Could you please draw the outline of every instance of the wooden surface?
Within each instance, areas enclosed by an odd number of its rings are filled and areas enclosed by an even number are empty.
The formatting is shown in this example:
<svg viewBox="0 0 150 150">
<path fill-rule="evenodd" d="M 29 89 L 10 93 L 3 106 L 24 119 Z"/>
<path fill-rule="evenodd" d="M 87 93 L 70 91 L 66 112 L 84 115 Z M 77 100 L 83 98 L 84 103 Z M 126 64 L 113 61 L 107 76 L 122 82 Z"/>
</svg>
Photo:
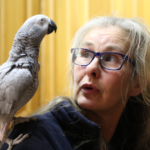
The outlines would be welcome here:
<svg viewBox="0 0 150 150">
<path fill-rule="evenodd" d="M 143 19 L 150 25 L 150 19 L 149 15 L 150 11 L 150 0 L 0 0 L 0 65 L 4 63 L 7 59 L 13 42 L 14 36 L 17 31 L 27 18 L 37 14 L 43 14 L 54 20 L 56 23 L 58 28 L 57 33 L 53 33 L 45 38 L 41 45 L 39 61 L 41 65 L 41 68 L 39 74 L 39 78 L 40 82 L 39 87 L 35 95 L 30 102 L 19 111 L 16 116 L 25 116 L 29 114 L 41 106 L 45 104 L 56 96 L 61 95 L 70 95 L 65 88 L 65 84 L 67 72 L 69 67 L 67 64 L 71 41 L 77 30 L 89 19 L 95 16 L 99 16 L 110 15 L 117 11 L 119 16 L 128 17 L 139 17 Z"/>
</svg>

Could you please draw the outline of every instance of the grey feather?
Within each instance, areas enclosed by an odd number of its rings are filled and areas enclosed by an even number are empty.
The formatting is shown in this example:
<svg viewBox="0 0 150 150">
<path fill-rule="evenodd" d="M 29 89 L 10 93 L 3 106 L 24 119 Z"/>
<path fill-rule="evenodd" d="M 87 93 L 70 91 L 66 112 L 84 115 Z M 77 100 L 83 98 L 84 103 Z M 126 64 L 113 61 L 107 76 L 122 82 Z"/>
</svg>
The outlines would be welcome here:
<svg viewBox="0 0 150 150">
<path fill-rule="evenodd" d="M 39 50 L 40 44 L 45 35 L 52 32 L 54 30 L 56 31 L 57 28 L 55 23 L 47 17 L 43 15 L 37 15 L 30 18 L 24 23 L 15 36 L 14 42 L 11 51 L 10 51 L 8 60 L 4 64 L 0 66 L 0 122 L 1 122 L 8 118 L 12 118 L 17 111 L 22 107 L 32 98 L 36 91 L 37 90 L 39 81 L 38 80 L 38 72 L 40 68 L 39 61 L 38 63 Z M 6 118 L 4 117 L 7 116 Z"/>
</svg>

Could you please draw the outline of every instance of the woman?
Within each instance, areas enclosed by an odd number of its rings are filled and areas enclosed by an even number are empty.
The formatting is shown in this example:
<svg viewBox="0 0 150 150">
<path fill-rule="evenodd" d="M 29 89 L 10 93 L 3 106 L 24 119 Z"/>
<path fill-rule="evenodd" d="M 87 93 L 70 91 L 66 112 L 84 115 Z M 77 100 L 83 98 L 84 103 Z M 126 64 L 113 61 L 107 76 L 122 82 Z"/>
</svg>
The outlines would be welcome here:
<svg viewBox="0 0 150 150">
<path fill-rule="evenodd" d="M 82 26 L 75 36 L 72 46 L 71 53 L 72 62 L 70 71 L 72 79 L 71 87 L 73 87 L 73 94 L 72 98 L 63 97 L 59 97 L 50 102 L 37 116 L 38 121 L 36 122 L 25 123 L 17 125 L 10 135 L 10 138 L 14 139 L 21 133 L 30 133 L 30 137 L 26 139 L 21 143 L 13 147 L 13 150 L 21 149 L 22 150 L 71 150 L 69 149 L 81 150 L 150 150 L 150 129 L 150 123 L 149 119 L 150 115 L 150 95 L 149 80 L 150 74 L 149 70 L 150 66 L 150 40 L 149 29 L 142 23 L 133 19 L 110 17 L 99 17 L 91 20 L 89 22 Z M 4 144 L 1 150 L 7 149 L 7 145 Z"/>
</svg>

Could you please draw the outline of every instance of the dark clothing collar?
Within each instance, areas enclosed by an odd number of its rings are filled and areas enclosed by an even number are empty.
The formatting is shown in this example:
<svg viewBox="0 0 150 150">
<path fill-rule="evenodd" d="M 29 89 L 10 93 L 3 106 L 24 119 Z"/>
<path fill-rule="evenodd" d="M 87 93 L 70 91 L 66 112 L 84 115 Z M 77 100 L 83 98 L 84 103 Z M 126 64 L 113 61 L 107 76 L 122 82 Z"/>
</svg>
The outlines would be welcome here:
<svg viewBox="0 0 150 150">
<path fill-rule="evenodd" d="M 111 148 L 109 149 L 112 150 L 134 150 L 135 148 L 136 143 L 137 139 L 140 134 L 141 128 L 140 122 L 142 122 L 142 116 L 141 118 L 140 114 L 142 107 L 141 103 L 140 103 L 133 101 L 129 100 L 122 114 L 119 122 L 113 137 L 109 144 Z"/>
<path fill-rule="evenodd" d="M 86 141 L 88 141 L 92 140 L 96 142 L 97 140 L 96 148 L 99 143 L 100 128 L 97 124 L 89 120 L 80 114 L 75 108 L 71 106 L 69 102 L 66 101 L 61 103 L 53 108 L 52 113 L 57 119 L 59 122 L 64 131 L 68 136 L 72 135 L 80 141 L 77 142 L 84 141 L 86 144 Z M 141 108 L 141 104 L 129 100 L 122 114 L 119 122 L 113 137 L 109 144 L 107 144 L 110 150 L 129 150 L 134 149 L 136 143 L 134 142 L 137 140 L 140 128 L 139 123 L 139 119 L 140 121 L 139 115 L 138 115 Z"/>
<path fill-rule="evenodd" d="M 64 132 L 70 142 L 73 143 L 76 141 L 76 143 L 79 143 L 75 146 L 79 146 L 83 148 L 80 149 L 90 149 L 91 146 L 91 150 L 98 150 L 99 148 L 99 141 L 100 127 L 95 123 L 89 120 L 77 111 L 69 102 L 65 101 L 55 106 L 51 111 L 51 112 L 57 120 Z"/>
</svg>

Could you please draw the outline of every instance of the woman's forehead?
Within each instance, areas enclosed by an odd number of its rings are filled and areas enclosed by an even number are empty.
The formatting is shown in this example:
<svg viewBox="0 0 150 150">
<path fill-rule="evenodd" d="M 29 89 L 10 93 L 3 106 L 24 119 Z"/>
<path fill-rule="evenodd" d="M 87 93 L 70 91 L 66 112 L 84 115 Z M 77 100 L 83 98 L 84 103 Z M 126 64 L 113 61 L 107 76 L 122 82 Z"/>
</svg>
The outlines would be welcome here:
<svg viewBox="0 0 150 150">
<path fill-rule="evenodd" d="M 119 38 L 124 40 L 124 39 L 127 35 L 124 30 L 117 26 L 110 26 L 106 27 L 96 27 L 92 29 L 85 34 L 83 42 L 89 35 L 95 34 L 94 35 L 97 33 L 97 36 L 102 37 L 109 35 L 118 36 Z"/>
<path fill-rule="evenodd" d="M 120 27 L 114 26 L 110 26 L 108 27 L 97 27 L 92 29 L 86 34 L 84 38 L 81 46 L 85 46 L 90 47 L 100 44 L 98 45 L 105 45 L 107 47 L 115 47 L 120 45 L 124 51 L 125 48 L 126 52 L 128 50 L 129 40 L 128 41 L 127 36 Z"/>
</svg>

